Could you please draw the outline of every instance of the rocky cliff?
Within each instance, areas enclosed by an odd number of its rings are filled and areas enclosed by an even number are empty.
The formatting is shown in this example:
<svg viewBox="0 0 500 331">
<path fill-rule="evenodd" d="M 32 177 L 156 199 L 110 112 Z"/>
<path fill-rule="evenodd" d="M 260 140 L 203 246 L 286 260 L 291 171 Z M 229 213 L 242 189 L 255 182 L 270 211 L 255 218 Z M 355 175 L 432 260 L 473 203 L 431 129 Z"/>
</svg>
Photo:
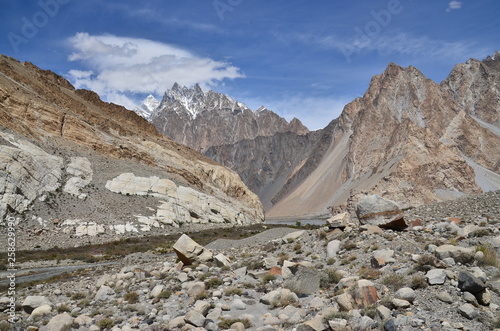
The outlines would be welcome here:
<svg viewBox="0 0 500 331">
<path fill-rule="evenodd" d="M 305 134 L 309 131 L 298 119 L 294 119 L 289 123 L 275 113 L 263 107 L 253 111 L 243 104 L 223 94 L 212 91 L 203 91 L 198 84 L 191 88 L 182 87 L 175 83 L 172 88 L 166 92 L 160 104 L 152 114 L 150 120 L 159 131 L 175 141 L 202 152 L 212 146 L 236 143 L 244 139 L 253 139 L 259 136 L 271 136 L 278 132 L 293 132 L 300 135 Z"/>
<path fill-rule="evenodd" d="M 20 217 L 19 230 L 34 234 L 33 245 L 37 242 L 35 234 L 52 231 L 61 247 L 69 237 L 101 237 L 110 239 L 117 235 L 168 232 L 171 228 L 193 224 L 246 224 L 263 221 L 263 209 L 258 197 L 245 186 L 237 174 L 190 149 L 174 142 L 162 135 L 146 120 L 123 107 L 101 101 L 95 92 L 76 89 L 63 78 L 49 71 L 44 71 L 29 63 L 22 63 L 5 56 L 0 56 L 0 210 L 0 216 L 5 219 L 7 215 Z M 42 246 L 51 245 L 40 240 Z"/>
<path fill-rule="evenodd" d="M 348 104 L 339 118 L 331 122 L 326 128 L 301 137 L 290 133 L 285 140 L 282 134 L 258 140 L 211 148 L 206 155 L 236 170 L 252 189 L 259 194 L 267 210 L 266 216 L 274 218 L 317 216 L 326 215 L 332 206 L 345 204 L 356 193 L 375 193 L 408 205 L 416 205 L 477 192 L 500 189 L 500 143 L 498 127 L 499 77 L 495 59 L 482 61 L 470 60 L 466 65 L 458 65 L 440 86 L 427 78 L 414 67 L 403 68 L 391 63 L 381 75 L 374 76 L 365 95 Z M 281 155 L 278 163 L 271 156 L 275 153 Z M 260 182 L 266 187 L 273 187 L 270 191 L 261 189 Z M 248 146 L 262 145 L 250 151 Z"/>
</svg>

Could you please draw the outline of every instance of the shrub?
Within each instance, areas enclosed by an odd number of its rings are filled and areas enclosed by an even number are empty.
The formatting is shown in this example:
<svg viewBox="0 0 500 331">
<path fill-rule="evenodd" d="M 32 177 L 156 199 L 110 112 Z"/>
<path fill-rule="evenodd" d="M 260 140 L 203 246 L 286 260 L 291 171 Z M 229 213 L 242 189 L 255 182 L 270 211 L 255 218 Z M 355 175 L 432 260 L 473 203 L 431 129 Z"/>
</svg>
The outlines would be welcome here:
<svg viewBox="0 0 500 331">
<path fill-rule="evenodd" d="M 276 277 L 275 275 L 268 274 L 263 277 L 262 281 L 264 284 L 269 282 L 271 281 L 273 281 L 277 278 Z"/>
<path fill-rule="evenodd" d="M 244 328 L 249 328 L 253 325 L 252 324 L 249 319 L 226 319 L 224 317 L 218 325 L 220 328 L 225 329 L 230 329 L 233 324 L 239 322 L 244 323 L 242 324 L 246 327 Z"/>
<path fill-rule="evenodd" d="M 487 265 L 496 267 L 500 267 L 500 261 L 498 256 L 494 248 L 489 245 L 485 245 L 477 246 L 476 251 L 479 251 L 483 252 L 484 256 L 483 260 L 478 261 L 480 265 Z"/>
<path fill-rule="evenodd" d="M 105 330 L 110 329 L 114 326 L 114 322 L 113 319 L 106 317 L 99 320 L 96 325 L 102 330 Z"/>
<path fill-rule="evenodd" d="M 331 313 L 324 316 L 324 321 L 329 321 L 335 319 L 342 319 L 349 320 L 350 315 L 349 314 L 348 312 L 334 312 L 336 313 Z"/>
<path fill-rule="evenodd" d="M 205 283 L 207 289 L 214 288 L 216 288 L 223 284 L 223 283 L 222 279 L 215 277 L 212 278 L 206 282 Z"/>
<path fill-rule="evenodd" d="M 163 290 L 158 296 L 158 298 L 164 299 L 168 299 L 171 295 L 173 293 L 169 290 Z"/>
<path fill-rule="evenodd" d="M 328 268 L 330 269 L 325 270 L 321 277 L 320 282 L 320 287 L 324 289 L 326 289 L 333 285 L 337 284 L 342 278 L 342 274 L 340 273 L 336 270 L 332 268 Z"/>
<path fill-rule="evenodd" d="M 380 275 L 381 274 L 380 271 L 374 268 L 370 267 L 363 267 L 359 270 L 359 274 L 361 278 L 367 279 L 369 280 L 373 280 L 377 279 Z"/>
<path fill-rule="evenodd" d="M 410 286 L 412 289 L 425 288 L 429 285 L 428 284 L 425 276 L 421 274 L 415 274 L 411 279 Z"/>
<path fill-rule="evenodd" d="M 131 304 L 138 303 L 139 301 L 139 296 L 137 292 L 129 292 L 124 295 L 124 300 Z"/>
<path fill-rule="evenodd" d="M 57 307 L 57 312 L 59 313 L 70 312 L 71 310 L 69 306 L 65 304 L 61 304 L 61 305 Z"/>
<path fill-rule="evenodd" d="M 204 300 L 208 298 L 209 297 L 209 293 L 208 291 L 204 291 L 200 293 L 195 297 L 195 300 Z"/>
<path fill-rule="evenodd" d="M 240 295 L 244 292 L 239 288 L 231 287 L 227 288 L 226 288 L 224 292 L 226 296 L 239 295 Z"/>
<path fill-rule="evenodd" d="M 326 264 L 329 265 L 333 265 L 336 261 L 336 259 L 334 258 L 328 258 Z"/>
<path fill-rule="evenodd" d="M 341 249 L 344 250 L 349 251 L 357 248 L 357 246 L 355 242 L 346 242 L 341 245 Z"/>
<path fill-rule="evenodd" d="M 397 291 L 399 289 L 404 286 L 404 278 L 402 275 L 396 274 L 391 274 L 381 279 L 381 283 L 392 289 L 393 291 Z"/>
<path fill-rule="evenodd" d="M 271 309 L 278 307 L 285 307 L 291 305 L 293 305 L 297 303 L 296 298 L 294 294 L 290 293 L 290 294 L 283 296 L 281 296 L 279 300 L 271 303 L 270 305 Z"/>
<path fill-rule="evenodd" d="M 85 299 L 87 295 L 85 293 L 81 292 L 76 292 L 78 293 L 74 293 L 71 297 L 72 300 L 80 300 Z"/>
<path fill-rule="evenodd" d="M 416 268 L 417 270 L 422 271 L 430 270 L 431 268 L 432 267 L 436 265 L 437 260 L 435 256 L 429 254 L 421 255 L 419 259 L 418 257 Z"/>
</svg>

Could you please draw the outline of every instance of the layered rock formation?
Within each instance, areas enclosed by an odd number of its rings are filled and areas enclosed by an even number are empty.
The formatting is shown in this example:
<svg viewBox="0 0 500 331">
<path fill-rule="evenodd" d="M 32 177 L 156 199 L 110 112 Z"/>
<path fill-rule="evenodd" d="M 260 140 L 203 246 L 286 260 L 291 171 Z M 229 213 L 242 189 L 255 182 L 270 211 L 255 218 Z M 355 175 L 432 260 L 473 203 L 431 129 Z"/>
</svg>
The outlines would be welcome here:
<svg viewBox="0 0 500 331">
<path fill-rule="evenodd" d="M 203 91 L 197 84 L 192 88 L 182 87 L 176 83 L 170 90 L 166 91 L 161 103 L 151 116 L 150 120 L 159 131 L 175 141 L 202 152 L 212 146 L 231 144 L 244 139 L 252 139 L 258 136 L 271 136 L 278 132 L 293 132 L 300 135 L 305 134 L 309 131 L 298 119 L 294 119 L 289 123 L 283 118 L 262 106 L 254 112 L 243 104 L 226 95 L 211 91 Z"/>
<path fill-rule="evenodd" d="M 164 137 L 144 119 L 120 106 L 103 102 L 91 91 L 77 90 L 63 78 L 49 71 L 44 71 L 29 63 L 21 63 L 4 55 L 0 58 L 0 216 L 21 215 L 27 232 L 34 229 L 27 224 L 73 236 L 78 226 L 87 226 L 95 234 L 94 228 L 113 229 L 112 234 L 126 232 L 121 229 L 147 231 L 157 226 L 168 231 L 168 225 L 178 226 L 184 223 L 211 223 L 244 224 L 262 221 L 263 209 L 258 197 L 245 186 L 238 175 L 195 152 Z M 143 195 L 141 188 L 151 183 L 151 177 L 166 185 L 150 187 Z M 133 187 L 121 187 L 115 181 L 128 177 Z M 71 230 L 61 229 L 62 224 L 71 225 Z"/>
<path fill-rule="evenodd" d="M 238 172 L 244 181 L 259 194 L 271 218 L 318 216 L 328 215 L 330 206 L 345 204 L 351 196 L 361 192 L 377 194 L 406 205 L 415 205 L 483 191 L 500 189 L 500 145 L 498 118 L 500 94 L 498 89 L 500 56 L 483 61 L 471 60 L 466 65 L 458 65 L 441 86 L 427 78 L 414 67 L 403 68 L 391 63 L 382 74 L 374 77 L 365 95 L 348 104 L 339 118 L 331 122 L 325 129 L 302 136 L 281 134 L 209 149 L 206 155 Z M 279 153 L 279 161 L 274 158 L 273 153 Z"/>
</svg>

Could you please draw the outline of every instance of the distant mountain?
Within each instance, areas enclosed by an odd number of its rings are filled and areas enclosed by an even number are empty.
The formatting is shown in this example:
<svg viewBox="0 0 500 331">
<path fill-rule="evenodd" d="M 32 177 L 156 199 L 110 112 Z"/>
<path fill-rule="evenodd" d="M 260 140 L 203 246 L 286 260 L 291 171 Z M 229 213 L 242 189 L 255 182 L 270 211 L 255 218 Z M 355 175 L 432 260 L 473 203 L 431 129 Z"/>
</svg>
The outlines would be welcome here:
<svg viewBox="0 0 500 331">
<path fill-rule="evenodd" d="M 134 110 L 138 115 L 148 120 L 159 105 L 160 103 L 153 95 L 149 95 L 143 102 L 140 106 L 136 107 Z"/>
<path fill-rule="evenodd" d="M 234 143 L 246 139 L 253 139 L 259 136 L 271 136 L 278 132 L 293 132 L 300 135 L 308 133 L 308 129 L 297 119 L 293 119 L 290 123 L 275 113 L 263 107 L 255 111 L 250 110 L 247 106 L 226 95 L 213 91 L 203 91 L 198 84 L 191 88 L 183 87 L 175 83 L 171 89 L 166 91 L 160 104 L 153 113 L 150 118 L 151 123 L 161 132 L 175 141 L 202 152 L 212 146 Z"/>
<path fill-rule="evenodd" d="M 500 96 L 499 53 L 483 61 L 473 60 L 457 65 L 447 79 L 439 85 L 427 78 L 414 67 L 403 68 L 391 63 L 383 73 L 372 78 L 369 88 L 362 98 L 357 98 L 345 107 L 340 117 L 321 130 L 301 136 L 291 133 L 258 138 L 210 148 L 205 154 L 211 158 L 237 171 L 250 188 L 259 195 L 266 209 L 266 216 L 272 218 L 327 216 L 333 206 L 344 205 L 361 193 L 375 193 L 410 206 L 455 197 L 460 195 L 500 189 L 500 131 L 499 126 Z"/>
</svg>

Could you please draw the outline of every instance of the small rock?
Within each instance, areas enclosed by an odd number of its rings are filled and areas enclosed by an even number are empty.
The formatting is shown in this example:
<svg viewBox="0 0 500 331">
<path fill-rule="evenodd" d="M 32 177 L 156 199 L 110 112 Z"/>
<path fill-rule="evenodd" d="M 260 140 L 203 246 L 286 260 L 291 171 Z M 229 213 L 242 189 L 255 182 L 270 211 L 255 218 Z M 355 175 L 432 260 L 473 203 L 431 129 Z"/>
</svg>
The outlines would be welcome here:
<svg viewBox="0 0 500 331">
<path fill-rule="evenodd" d="M 453 301 L 453 299 L 449 293 L 444 291 L 442 291 L 437 294 L 437 297 L 440 301 L 451 304 Z"/>
<path fill-rule="evenodd" d="M 484 290 L 476 294 L 476 298 L 479 304 L 486 306 L 490 305 L 492 298 L 491 292 L 486 288 Z"/>
<path fill-rule="evenodd" d="M 94 299 L 97 301 L 104 301 L 108 300 L 109 297 L 114 295 L 115 293 L 113 289 L 105 285 L 102 285 L 97 292 Z"/>
<path fill-rule="evenodd" d="M 219 254 L 214 257 L 215 262 L 218 267 L 230 266 L 231 264 L 231 262 L 229 260 L 229 258 L 222 254 Z"/>
<path fill-rule="evenodd" d="M 463 299 L 467 302 L 475 306 L 478 306 L 478 304 L 477 300 L 475 296 L 469 292 L 464 292 L 463 295 Z"/>
<path fill-rule="evenodd" d="M 395 262 L 394 255 L 394 251 L 392 250 L 381 249 L 373 252 L 373 256 L 371 260 L 371 264 L 373 268 L 381 268 L 387 264 L 389 263 L 393 263 Z"/>
<path fill-rule="evenodd" d="M 395 298 L 405 300 L 411 303 L 413 303 L 416 297 L 416 294 L 414 290 L 410 288 L 406 287 L 404 288 L 400 288 L 395 294 Z"/>
<path fill-rule="evenodd" d="M 311 309 L 321 309 L 324 305 L 324 301 L 320 297 L 316 297 L 314 298 L 313 298 L 309 304 L 309 305 Z"/>
<path fill-rule="evenodd" d="M 382 305 L 381 305 L 376 308 L 376 310 L 378 315 L 382 321 L 385 320 L 389 319 L 391 316 L 391 310 L 386 307 Z"/>
<path fill-rule="evenodd" d="M 478 313 L 477 313 L 472 305 L 468 303 L 464 304 L 459 307 L 459 313 L 463 316 L 471 320 L 478 316 Z"/>
<path fill-rule="evenodd" d="M 391 301 L 394 306 L 398 308 L 409 308 L 411 306 L 410 302 L 409 302 L 405 300 L 397 299 L 396 298 Z"/>
<path fill-rule="evenodd" d="M 234 299 L 232 303 L 231 302 L 231 307 L 237 310 L 244 310 L 248 307 L 247 306 L 241 299 Z"/>
<path fill-rule="evenodd" d="M 184 320 L 188 323 L 197 327 L 201 327 L 204 325 L 205 321 L 205 317 L 200 313 L 194 310 L 190 310 L 184 317 Z"/>
<path fill-rule="evenodd" d="M 341 241 L 337 240 L 333 240 L 329 242 L 327 246 L 327 258 L 331 258 L 335 257 L 340 249 Z"/>
<path fill-rule="evenodd" d="M 428 282 L 431 285 L 441 285 L 445 283 L 446 277 L 446 272 L 442 269 L 432 269 L 427 272 L 426 275 Z"/>
</svg>

